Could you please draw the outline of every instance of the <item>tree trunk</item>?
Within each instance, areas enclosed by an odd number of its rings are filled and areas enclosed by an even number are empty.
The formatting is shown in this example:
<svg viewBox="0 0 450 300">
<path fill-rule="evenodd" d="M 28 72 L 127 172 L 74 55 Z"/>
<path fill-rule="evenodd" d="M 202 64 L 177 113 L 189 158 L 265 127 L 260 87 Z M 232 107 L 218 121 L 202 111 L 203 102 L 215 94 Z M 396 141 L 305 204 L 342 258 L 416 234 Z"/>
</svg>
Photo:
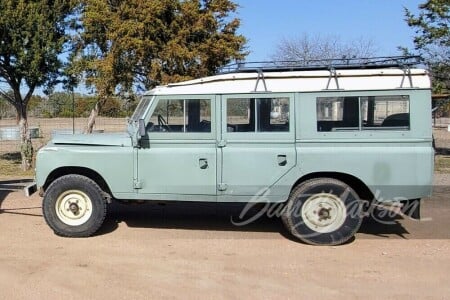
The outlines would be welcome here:
<svg viewBox="0 0 450 300">
<path fill-rule="evenodd" d="M 97 102 L 94 107 L 91 111 L 90 116 L 89 115 L 87 126 L 84 132 L 86 134 L 91 134 L 95 125 L 95 121 L 97 116 L 98 116 L 99 111 L 99 107 L 98 102 Z"/>
<path fill-rule="evenodd" d="M 31 140 L 31 135 L 29 129 L 28 131 L 28 126 L 26 108 L 22 106 L 16 108 L 17 112 L 19 129 L 20 133 L 20 138 L 21 142 L 20 147 L 21 157 L 22 161 L 21 166 L 23 171 L 31 169 L 32 165 L 34 152 Z"/>
<path fill-rule="evenodd" d="M 29 170 L 32 166 L 33 158 L 34 154 L 31 139 L 31 135 L 28 128 L 27 115 L 27 107 L 32 95 L 34 91 L 34 86 L 32 86 L 23 98 L 20 92 L 20 82 L 11 81 L 9 83 L 11 87 L 13 95 L 9 94 L 2 93 L 6 100 L 13 105 L 16 111 L 16 117 L 17 125 L 19 126 L 20 140 L 21 166 L 23 171 Z"/>
<path fill-rule="evenodd" d="M 95 125 L 96 118 L 100 112 L 102 107 L 105 103 L 107 99 L 106 97 L 100 97 L 99 99 L 92 110 L 91 109 L 90 117 L 89 115 L 87 126 L 84 132 L 86 134 L 91 134 Z"/>
</svg>

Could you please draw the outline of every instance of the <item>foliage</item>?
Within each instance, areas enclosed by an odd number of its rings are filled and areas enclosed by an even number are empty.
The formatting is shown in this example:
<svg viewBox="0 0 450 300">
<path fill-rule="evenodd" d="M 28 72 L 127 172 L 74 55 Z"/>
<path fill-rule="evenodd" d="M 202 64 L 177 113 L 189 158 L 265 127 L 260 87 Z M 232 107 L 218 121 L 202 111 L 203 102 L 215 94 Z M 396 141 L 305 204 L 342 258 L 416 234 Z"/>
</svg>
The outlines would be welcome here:
<svg viewBox="0 0 450 300">
<path fill-rule="evenodd" d="M 336 36 L 312 36 L 306 33 L 298 37 L 289 39 L 285 38 L 280 41 L 276 47 L 275 53 L 272 55 L 272 59 L 276 61 L 301 61 L 320 60 L 331 59 L 354 58 L 367 58 L 375 55 L 376 51 L 374 44 L 371 40 L 360 39 L 347 42 Z"/>
<path fill-rule="evenodd" d="M 113 97 L 113 98 L 108 99 L 103 107 L 101 112 L 100 113 L 101 116 L 118 118 L 116 117 L 125 117 L 130 115 L 130 113 L 127 109 L 123 103 L 123 102 L 118 99 Z"/>
<path fill-rule="evenodd" d="M 41 96 L 37 95 L 32 95 L 29 101 L 28 106 L 28 115 L 36 116 L 40 115 L 40 110 L 41 104 L 44 100 L 45 99 Z"/>
<path fill-rule="evenodd" d="M 24 110 L 36 87 L 42 86 L 50 88 L 56 81 L 61 65 L 58 55 L 64 51 L 63 47 L 68 38 L 65 31 L 66 19 L 72 10 L 73 6 L 70 1 L 56 0 L 39 1 L 11 0 L 1 0 L 0 5 L 0 78 L 7 83 L 13 92 L 13 97 L 9 94 L 2 91 L 3 96 L 16 107 L 22 106 Z M 29 89 L 24 98 L 20 94 L 20 89 L 25 86 Z M 26 111 L 21 111 L 20 117 L 26 117 Z"/>
<path fill-rule="evenodd" d="M 21 127 L 21 141 L 25 150 L 31 138 L 27 135 L 27 108 L 32 95 L 36 88 L 42 86 L 48 89 L 56 83 L 61 65 L 58 55 L 62 53 L 68 37 L 66 33 L 67 23 L 75 4 L 66 0 L 44 0 L 40 1 L 22 0 L 1 0 L 0 5 L 0 81 L 8 85 L 12 93 L 0 90 L 4 98 L 15 107 L 17 114 L 17 120 Z M 24 169 L 28 165 L 25 151 L 22 155 Z"/>
<path fill-rule="evenodd" d="M 72 98 L 71 94 L 62 92 L 57 92 L 50 95 L 49 95 L 48 99 L 45 104 L 46 112 L 48 112 L 50 116 L 55 117 L 61 116 L 61 114 L 65 111 L 71 111 L 72 109 Z"/>
<path fill-rule="evenodd" d="M 234 59 L 242 59 L 245 54 L 243 50 L 246 38 L 236 33 L 240 23 L 238 19 L 229 17 L 238 7 L 230 0 L 156 0 L 152 1 L 122 0 L 109 1 L 105 0 L 83 0 L 82 21 L 83 29 L 79 31 L 79 37 L 77 47 L 79 51 L 73 54 L 70 71 L 74 74 L 85 74 L 88 85 L 95 87 L 100 98 L 104 95 L 112 95 L 117 92 L 127 93 L 137 86 L 147 90 L 157 85 L 189 79 L 212 74 L 220 67 Z"/>
<path fill-rule="evenodd" d="M 58 117 L 62 118 L 79 117 L 88 117 L 92 109 L 98 101 L 98 97 L 94 96 L 88 96 L 76 94 L 73 99 L 71 93 L 57 92 L 49 96 L 48 100 L 42 102 L 43 114 L 46 117 L 54 118 Z M 110 98 L 105 104 L 103 109 L 100 115 L 107 117 L 126 117 L 129 113 L 122 101 L 121 101 L 116 98 Z"/>
<path fill-rule="evenodd" d="M 245 37 L 236 34 L 240 21 L 229 16 L 238 8 L 231 0 L 155 0 L 151 1 L 131 0 L 81 0 L 81 20 L 75 27 L 77 34 L 74 45 L 75 49 L 70 58 L 72 62 L 67 70 L 70 78 L 82 79 L 80 73 L 84 76 L 87 85 L 95 89 L 99 98 L 91 113 L 86 130 L 87 133 L 91 132 L 95 122 L 95 118 L 105 105 L 110 96 L 119 94 L 124 96 L 136 89 L 149 89 L 159 84 L 164 84 L 212 74 L 220 67 L 228 63 L 233 59 L 241 59 L 246 55 L 243 51 Z"/>
<path fill-rule="evenodd" d="M 88 117 L 90 112 L 95 105 L 98 99 L 97 97 L 78 97 L 74 100 L 76 101 L 75 110 L 75 117 Z"/>
<path fill-rule="evenodd" d="M 72 95 L 72 93 L 62 92 L 54 92 L 47 97 L 37 96 L 32 96 L 28 108 L 28 114 L 31 116 L 43 118 L 71 118 L 88 117 L 92 109 L 98 101 L 98 97 L 78 94 Z M 110 97 L 105 104 L 100 116 L 117 118 L 130 116 L 136 105 L 135 103 L 125 102 L 115 97 Z M 0 95 L 0 118 L 10 118 L 14 117 L 14 108 L 7 101 L 2 101 Z"/>
<path fill-rule="evenodd" d="M 414 15 L 410 10 L 406 9 L 406 20 L 409 26 L 415 29 L 414 43 L 415 49 L 421 56 L 423 60 L 429 67 L 433 78 L 433 86 L 436 92 L 444 92 L 450 90 L 450 2 L 447 0 L 429 0 L 419 6 L 420 11 L 418 15 Z"/>
</svg>

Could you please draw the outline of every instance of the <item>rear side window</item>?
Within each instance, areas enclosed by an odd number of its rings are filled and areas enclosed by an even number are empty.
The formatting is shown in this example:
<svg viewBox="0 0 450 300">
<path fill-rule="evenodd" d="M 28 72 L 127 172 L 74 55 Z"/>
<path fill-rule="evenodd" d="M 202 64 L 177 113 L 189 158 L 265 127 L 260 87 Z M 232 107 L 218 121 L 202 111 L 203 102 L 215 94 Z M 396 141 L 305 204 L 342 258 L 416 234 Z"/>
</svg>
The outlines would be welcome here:
<svg viewBox="0 0 450 300">
<path fill-rule="evenodd" d="M 409 101 L 409 96 L 377 96 L 375 97 L 361 97 L 361 107 L 362 125 L 363 129 L 387 129 L 391 128 L 396 129 L 402 128 L 405 129 L 409 129 L 410 124 Z"/>
<path fill-rule="evenodd" d="M 319 132 L 340 131 L 377 130 L 410 130 L 410 123 L 409 96 L 362 96 L 360 97 L 319 97 L 316 99 L 317 115 L 317 129 Z"/>
</svg>

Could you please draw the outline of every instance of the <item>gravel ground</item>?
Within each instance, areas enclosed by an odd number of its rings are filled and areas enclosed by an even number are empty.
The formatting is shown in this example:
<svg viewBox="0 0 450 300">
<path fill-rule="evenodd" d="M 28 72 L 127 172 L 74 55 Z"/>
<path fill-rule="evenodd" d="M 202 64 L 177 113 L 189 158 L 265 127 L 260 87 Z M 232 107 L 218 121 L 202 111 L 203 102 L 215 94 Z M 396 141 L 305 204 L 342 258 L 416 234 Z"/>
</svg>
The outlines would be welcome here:
<svg viewBox="0 0 450 300">
<path fill-rule="evenodd" d="M 354 241 L 342 246 L 332 247 L 317 247 L 305 245 L 291 239 L 277 218 L 263 218 L 245 227 L 232 226 L 228 212 L 223 206 L 199 205 L 144 205 L 126 206 L 117 204 L 112 207 L 104 225 L 96 236 L 84 239 L 61 238 L 53 234 L 43 219 L 40 198 L 36 195 L 25 199 L 21 190 L 25 181 L 0 181 L 0 299 L 194 299 L 203 298 L 226 299 L 247 298 L 280 299 L 448 299 L 450 292 L 448 281 L 450 274 L 450 202 L 448 195 L 450 188 L 450 175 L 437 174 L 435 178 L 435 190 L 432 198 L 424 200 L 422 208 L 423 220 L 419 222 L 399 216 L 390 219 L 390 224 L 372 221 L 364 223 Z"/>
<path fill-rule="evenodd" d="M 447 128 L 434 128 L 433 131 L 433 135 L 435 140 L 436 148 L 442 148 L 450 150 L 450 133 Z"/>
<path fill-rule="evenodd" d="M 450 294 L 448 279 L 450 275 L 450 174 L 435 174 L 433 196 L 423 202 L 422 212 L 423 220 L 418 222 L 400 216 L 393 218 L 391 223 L 365 222 L 355 240 L 345 245 L 336 247 L 316 247 L 305 245 L 291 239 L 278 220 L 265 218 L 245 227 L 236 227 L 231 225 L 228 213 L 215 206 L 156 206 L 152 205 L 130 206 L 117 205 L 113 206 L 99 234 L 88 239 L 72 239 L 56 237 L 45 223 L 42 215 L 41 200 L 37 195 L 25 199 L 21 190 L 25 183 L 21 180 L 0 181 L 0 299 L 50 299 L 54 298 L 75 299 L 147 299 L 151 298 L 172 299 L 214 298 L 219 299 L 254 298 L 273 299 L 277 298 L 298 299 L 448 299 Z M 450 133 L 445 129 L 434 129 L 438 148 L 450 149 Z"/>
<path fill-rule="evenodd" d="M 436 173 L 434 174 L 434 178 L 433 185 L 436 186 L 445 186 L 450 187 L 450 174 L 448 173 Z"/>
</svg>

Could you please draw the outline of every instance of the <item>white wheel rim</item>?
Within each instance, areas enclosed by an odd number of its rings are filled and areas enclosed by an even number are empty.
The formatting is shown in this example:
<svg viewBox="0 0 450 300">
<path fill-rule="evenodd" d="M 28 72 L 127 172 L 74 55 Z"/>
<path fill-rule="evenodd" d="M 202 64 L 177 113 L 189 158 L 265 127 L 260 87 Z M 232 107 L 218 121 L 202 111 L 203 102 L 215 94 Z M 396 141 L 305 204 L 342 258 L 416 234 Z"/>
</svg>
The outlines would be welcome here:
<svg viewBox="0 0 450 300">
<path fill-rule="evenodd" d="M 341 227 L 344 223 L 347 215 L 347 210 L 342 200 L 335 195 L 327 193 L 319 193 L 321 194 L 316 194 L 308 198 L 303 205 L 301 211 L 301 216 L 305 225 L 312 230 L 319 233 L 329 233 L 334 231 Z"/>
<path fill-rule="evenodd" d="M 77 190 L 70 190 L 61 194 L 58 198 L 55 205 L 56 213 L 59 219 L 64 223 L 71 226 L 78 226 L 83 224 L 89 220 L 92 214 L 92 202 L 90 198 L 84 192 Z"/>
</svg>

